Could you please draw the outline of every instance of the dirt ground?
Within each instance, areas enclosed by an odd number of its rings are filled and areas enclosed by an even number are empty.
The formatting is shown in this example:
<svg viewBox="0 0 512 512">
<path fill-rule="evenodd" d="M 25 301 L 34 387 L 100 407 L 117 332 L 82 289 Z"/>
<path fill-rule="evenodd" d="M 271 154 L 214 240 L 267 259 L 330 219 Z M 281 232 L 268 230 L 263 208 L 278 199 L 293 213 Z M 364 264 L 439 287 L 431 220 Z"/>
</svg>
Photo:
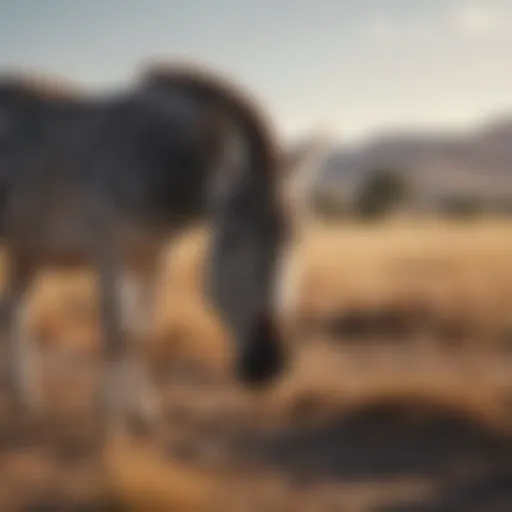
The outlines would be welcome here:
<svg viewBox="0 0 512 512">
<path fill-rule="evenodd" d="M 94 347 L 98 340 L 89 280 L 75 277 L 68 283 L 54 276 L 34 300 L 34 327 L 42 340 L 40 361 L 47 406 L 44 417 L 36 423 L 13 416 L 4 392 L 0 394 L 0 511 L 136 510 L 141 511 L 387 511 L 512 511 L 512 355 L 508 338 L 507 308 L 511 307 L 512 274 L 507 272 L 512 244 L 502 242 L 512 227 L 490 227 L 457 230 L 432 230 L 419 236 L 417 230 L 323 235 L 306 247 L 307 261 L 299 311 L 304 331 L 294 342 L 289 372 L 269 391 L 254 394 L 238 386 L 226 370 L 224 354 L 227 346 L 221 329 L 206 311 L 193 290 L 197 277 L 189 270 L 200 260 L 201 251 L 193 244 L 174 260 L 177 273 L 169 272 L 173 287 L 163 278 L 163 288 L 173 291 L 161 298 L 160 325 L 151 359 L 165 413 L 154 435 L 148 439 L 120 435 L 106 451 L 99 450 L 97 417 L 91 408 L 97 379 Z M 431 282 L 444 285 L 439 293 L 429 296 L 445 315 L 404 330 L 403 318 L 411 319 L 407 306 L 425 298 Z M 381 324 L 368 318 L 385 302 L 397 315 Z M 372 259 L 365 257 L 370 239 L 377 246 Z"/>
<path fill-rule="evenodd" d="M 354 349 L 339 350 L 336 357 L 321 341 L 304 351 L 303 358 L 342 376 L 330 392 L 307 385 L 298 367 L 279 388 L 266 395 L 251 395 L 228 380 L 191 367 L 161 378 L 159 390 L 165 401 L 165 420 L 152 439 L 121 438 L 103 454 L 99 451 L 97 425 L 89 407 L 95 372 L 69 368 L 78 362 L 53 362 L 51 376 L 45 382 L 49 397 L 47 418 L 37 425 L 15 420 L 4 408 L 0 433 L 0 510 L 123 510 L 360 511 L 456 510 L 501 511 L 512 510 L 512 437 L 508 435 L 507 399 L 507 376 L 489 388 L 472 395 L 464 388 L 480 379 L 485 387 L 485 374 L 500 364 L 490 353 L 463 364 L 456 355 L 444 356 L 444 370 L 435 369 L 438 354 L 410 353 L 406 362 L 389 348 L 373 361 Z M 451 396 L 437 395 L 420 382 L 437 370 L 440 381 L 451 379 Z M 395 383 L 409 381 L 414 371 L 418 384 L 401 395 Z M 347 367 L 358 368 L 363 364 L 371 379 L 358 379 Z M 112 502 L 108 505 L 99 493 L 105 493 Z"/>
</svg>

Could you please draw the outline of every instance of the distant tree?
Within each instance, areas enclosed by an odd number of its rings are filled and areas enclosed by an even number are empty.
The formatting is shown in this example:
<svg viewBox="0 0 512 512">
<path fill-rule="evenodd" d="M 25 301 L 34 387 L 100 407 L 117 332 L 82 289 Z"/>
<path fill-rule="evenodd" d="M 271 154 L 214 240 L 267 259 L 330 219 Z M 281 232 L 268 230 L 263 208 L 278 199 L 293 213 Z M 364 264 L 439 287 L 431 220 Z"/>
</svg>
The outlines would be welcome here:
<svg viewBox="0 0 512 512">
<path fill-rule="evenodd" d="M 472 219 L 481 215 L 486 210 L 485 205 L 483 200 L 479 197 L 466 194 L 454 194 L 444 198 L 441 202 L 441 213 L 450 218 L 465 220 L 463 219 Z"/>
<path fill-rule="evenodd" d="M 500 198 L 492 201 L 491 206 L 493 212 L 506 217 L 512 216 L 512 198 L 508 197 Z"/>
<path fill-rule="evenodd" d="M 360 217 L 368 219 L 376 219 L 385 216 L 398 207 L 402 205 L 409 199 L 411 191 L 409 184 L 404 174 L 398 171 L 383 168 L 385 169 L 378 169 L 369 173 L 356 193 L 354 204 L 355 214 Z"/>
</svg>

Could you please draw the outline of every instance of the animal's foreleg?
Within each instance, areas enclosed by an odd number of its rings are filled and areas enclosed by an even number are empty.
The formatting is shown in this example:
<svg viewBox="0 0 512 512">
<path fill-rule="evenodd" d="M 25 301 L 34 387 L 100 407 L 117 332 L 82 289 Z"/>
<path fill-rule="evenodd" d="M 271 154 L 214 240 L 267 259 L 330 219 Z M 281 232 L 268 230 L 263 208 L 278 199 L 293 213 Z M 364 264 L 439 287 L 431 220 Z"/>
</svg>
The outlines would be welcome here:
<svg viewBox="0 0 512 512">
<path fill-rule="evenodd" d="M 131 281 L 127 281 L 124 273 L 119 271 L 120 266 L 105 261 L 100 270 L 100 300 L 103 346 L 103 371 L 101 391 L 102 416 L 105 422 L 104 426 L 106 435 L 111 435 L 112 431 L 124 430 L 128 425 L 128 420 L 134 417 L 143 421 L 145 426 L 154 419 L 157 410 L 154 395 L 151 391 L 148 379 L 138 355 L 138 352 L 131 342 L 134 335 L 132 331 L 134 322 L 139 315 L 139 288 Z"/>
<path fill-rule="evenodd" d="M 41 411 L 42 401 L 42 391 L 38 376 L 36 348 L 29 329 L 27 291 L 33 272 L 29 266 L 22 266 L 20 262 L 12 262 L 7 281 L 0 303 L 0 311 L 3 333 L 7 352 L 6 356 L 9 392 L 14 405 L 18 408 L 18 412 L 28 414 L 32 416 L 36 415 Z"/>
<path fill-rule="evenodd" d="M 127 350 L 121 323 L 120 302 L 120 274 L 116 260 L 106 248 L 99 265 L 99 299 L 102 358 L 101 363 L 101 378 L 99 390 L 100 420 L 102 424 L 102 435 L 106 440 L 116 431 L 124 428 L 125 415 L 126 387 L 124 381 L 123 367 Z"/>
<path fill-rule="evenodd" d="M 152 324 L 151 314 L 153 309 L 155 281 L 154 272 L 142 273 L 134 273 L 126 276 L 123 282 L 122 307 L 123 325 L 127 335 L 129 344 L 126 362 L 126 383 L 129 390 L 128 412 L 135 425 L 147 431 L 158 421 L 160 409 L 157 396 L 143 359 L 144 346 L 148 341 Z"/>
</svg>

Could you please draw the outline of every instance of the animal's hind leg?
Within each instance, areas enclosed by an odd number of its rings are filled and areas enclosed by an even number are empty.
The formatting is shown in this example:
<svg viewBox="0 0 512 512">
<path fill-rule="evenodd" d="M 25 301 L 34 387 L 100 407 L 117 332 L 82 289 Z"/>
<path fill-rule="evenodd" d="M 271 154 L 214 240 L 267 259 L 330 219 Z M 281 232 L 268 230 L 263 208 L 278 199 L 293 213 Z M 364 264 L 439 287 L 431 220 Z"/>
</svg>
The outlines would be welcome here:
<svg viewBox="0 0 512 512">
<path fill-rule="evenodd" d="M 100 300 L 103 352 L 103 371 L 101 387 L 101 398 L 104 434 L 109 435 L 119 430 L 125 430 L 128 425 L 128 421 L 134 417 L 143 421 L 145 426 L 156 418 L 157 409 L 154 396 L 136 347 L 132 342 L 134 335 L 132 331 L 134 320 L 138 316 L 140 285 L 137 281 L 126 280 L 126 275 L 115 261 L 104 260 L 100 268 Z"/>
<path fill-rule="evenodd" d="M 122 283 L 122 319 L 128 342 L 128 351 L 126 363 L 127 379 L 127 387 L 130 391 L 129 395 L 128 408 L 129 419 L 134 420 L 136 426 L 147 428 L 153 426 L 159 416 L 159 407 L 157 397 L 146 366 L 144 362 L 144 346 L 150 333 L 155 287 L 155 272 L 153 266 L 149 269 L 134 270 L 124 276 Z"/>
<path fill-rule="evenodd" d="M 8 378 L 9 393 L 14 405 L 18 408 L 18 412 L 26 413 L 33 416 L 39 413 L 42 405 L 42 390 L 38 380 L 37 361 L 34 344 L 28 328 L 27 290 L 34 273 L 32 266 L 19 261 L 11 261 L 6 284 L 0 302 L 0 310 L 4 340 L 5 340 L 7 353 L 6 355 Z"/>
</svg>

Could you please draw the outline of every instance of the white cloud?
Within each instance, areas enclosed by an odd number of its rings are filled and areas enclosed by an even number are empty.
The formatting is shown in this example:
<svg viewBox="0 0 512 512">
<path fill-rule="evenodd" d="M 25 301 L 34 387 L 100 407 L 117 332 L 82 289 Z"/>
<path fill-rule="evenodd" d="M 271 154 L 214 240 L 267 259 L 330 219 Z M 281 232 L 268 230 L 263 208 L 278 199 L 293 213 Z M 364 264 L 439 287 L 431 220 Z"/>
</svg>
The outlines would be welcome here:
<svg viewBox="0 0 512 512">
<path fill-rule="evenodd" d="M 495 6 L 479 4 L 470 4 L 466 5 L 461 5 L 452 10 L 449 20 L 451 27 L 461 34 L 469 36 L 477 36 L 490 35 L 500 33 L 504 27 L 504 20 L 506 13 L 501 12 L 501 10 Z"/>
<path fill-rule="evenodd" d="M 496 0 L 492 4 L 475 3 L 458 3 L 439 15 L 420 19 L 416 18 L 406 19 L 395 17 L 377 18 L 367 21 L 362 28 L 364 34 L 369 40 L 379 44 L 394 42 L 400 42 L 404 44 L 425 42 L 453 36 L 466 38 L 491 39 L 499 39 L 508 38 L 511 34 L 508 28 L 512 23 L 512 10 L 505 8 L 505 4 L 501 4 Z"/>
</svg>

